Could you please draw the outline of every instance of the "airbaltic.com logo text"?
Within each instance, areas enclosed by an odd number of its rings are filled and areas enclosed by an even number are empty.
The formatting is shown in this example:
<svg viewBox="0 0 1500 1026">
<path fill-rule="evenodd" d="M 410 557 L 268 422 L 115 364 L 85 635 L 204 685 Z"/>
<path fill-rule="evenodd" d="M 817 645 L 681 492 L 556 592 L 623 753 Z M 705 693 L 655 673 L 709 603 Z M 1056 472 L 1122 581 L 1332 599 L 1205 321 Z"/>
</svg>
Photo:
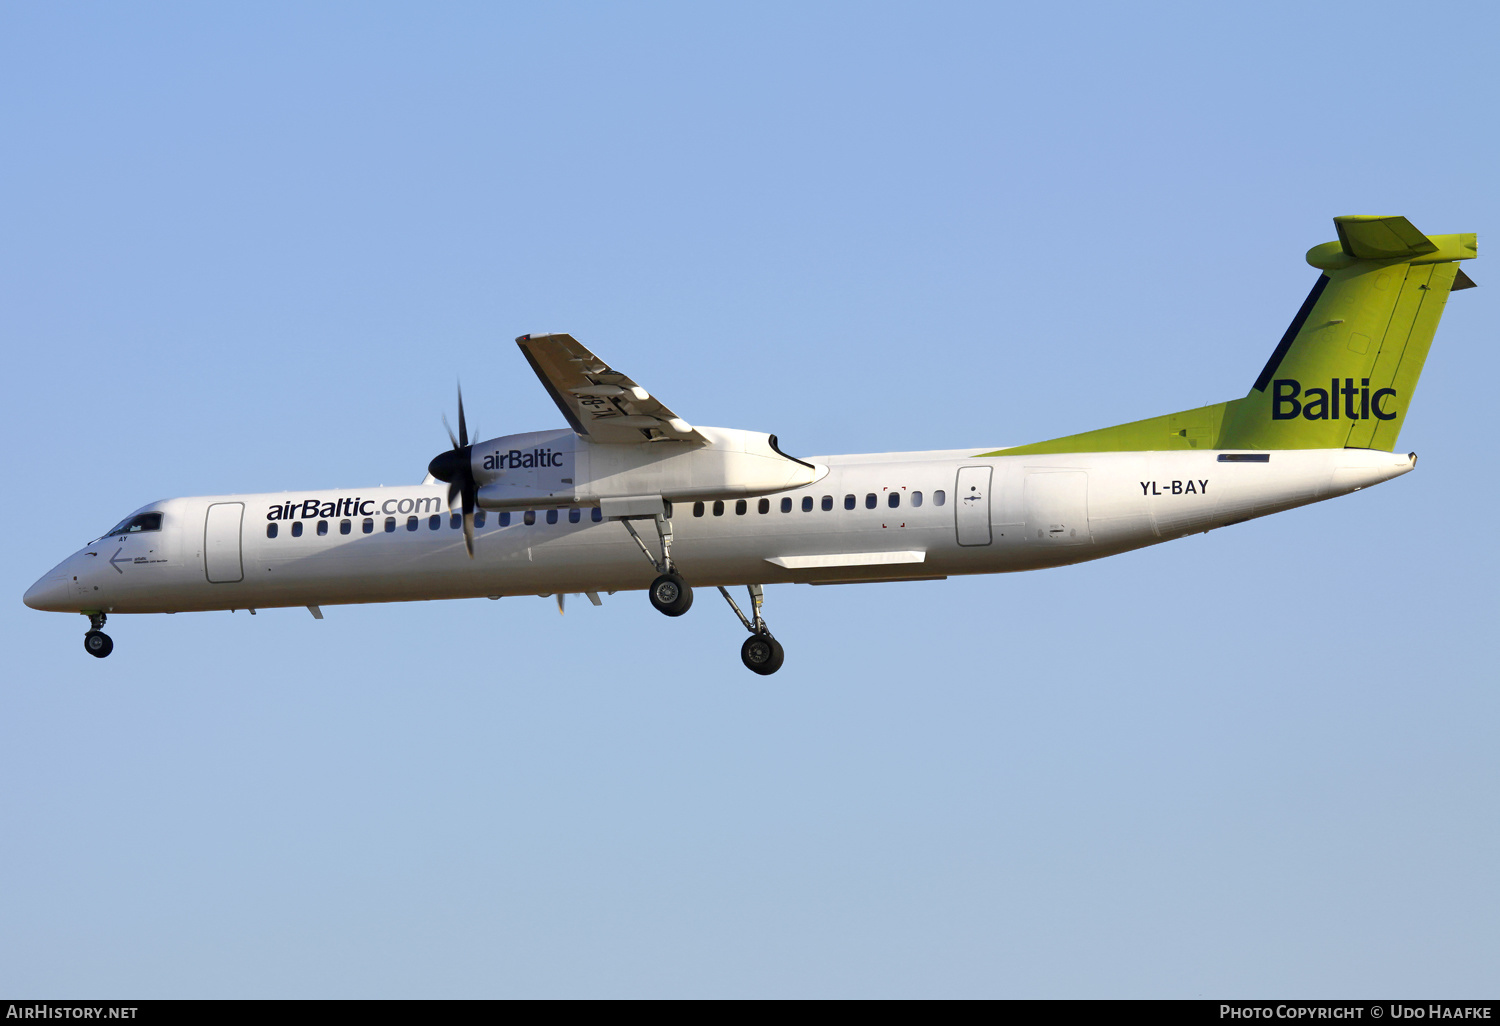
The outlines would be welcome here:
<svg viewBox="0 0 1500 1026">
<path fill-rule="evenodd" d="M 438 513 L 442 511 L 442 499 L 437 496 L 407 497 L 378 500 L 353 496 L 327 501 L 317 499 L 295 500 L 270 507 L 266 516 L 267 520 L 315 519 L 319 518 L 328 519 L 342 517 L 406 514 L 419 514 Z"/>
</svg>

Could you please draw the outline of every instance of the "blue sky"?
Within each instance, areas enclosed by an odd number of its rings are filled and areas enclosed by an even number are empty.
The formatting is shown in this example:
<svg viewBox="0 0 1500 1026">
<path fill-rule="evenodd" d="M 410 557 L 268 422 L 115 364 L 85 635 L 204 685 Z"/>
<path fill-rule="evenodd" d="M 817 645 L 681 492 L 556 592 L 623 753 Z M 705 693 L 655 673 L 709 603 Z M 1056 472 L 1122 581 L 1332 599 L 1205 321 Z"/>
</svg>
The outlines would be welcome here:
<svg viewBox="0 0 1500 1026">
<path fill-rule="evenodd" d="M 0 9 L 0 260 L 4 341 L 6 680 L 0 696 L 0 993 L 47 996 L 1475 996 L 1500 984 L 1500 836 L 1493 459 L 1493 273 L 1451 301 L 1399 444 L 1422 456 L 1418 472 L 1370 492 L 1093 564 L 1026 575 L 848 588 L 771 587 L 766 612 L 789 654 L 775 678 L 754 678 L 735 658 L 742 628 L 708 594 L 679 622 L 625 593 L 596 608 L 529 599 L 293 610 L 112 619 L 110 660 L 81 651 L 82 619 L 27 610 L 19 595 L 45 569 L 136 507 L 165 496 L 415 482 L 438 450 L 461 376 L 472 422 L 489 435 L 561 425 L 510 339 L 528 331 L 570 331 L 693 422 L 774 431 L 797 454 L 1018 444 L 1243 395 L 1316 275 L 1301 259 L 1343 213 L 1403 213 L 1427 233 L 1486 232 L 1496 215 L 1494 13 L 1477 4 L 1419 17 L 1406 5 L 784 5 L 6 5 Z"/>
</svg>

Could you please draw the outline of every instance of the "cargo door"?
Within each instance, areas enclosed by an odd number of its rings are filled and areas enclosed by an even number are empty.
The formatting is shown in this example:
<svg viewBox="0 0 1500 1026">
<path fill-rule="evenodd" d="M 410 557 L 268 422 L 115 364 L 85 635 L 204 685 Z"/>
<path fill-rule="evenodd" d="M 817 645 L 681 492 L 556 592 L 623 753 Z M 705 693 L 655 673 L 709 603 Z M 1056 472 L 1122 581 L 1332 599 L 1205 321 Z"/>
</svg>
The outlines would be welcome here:
<svg viewBox="0 0 1500 1026">
<path fill-rule="evenodd" d="M 1027 542 L 1033 544 L 1066 545 L 1088 544 L 1091 540 L 1087 512 L 1087 473 L 1083 471 L 1028 470 L 1024 481 L 1023 498 Z"/>
<path fill-rule="evenodd" d="M 238 502 L 225 502 L 209 505 L 206 516 L 204 548 L 204 562 L 207 580 L 213 583 L 233 583 L 243 580 L 243 568 L 241 546 L 241 529 L 244 505 Z"/>
</svg>

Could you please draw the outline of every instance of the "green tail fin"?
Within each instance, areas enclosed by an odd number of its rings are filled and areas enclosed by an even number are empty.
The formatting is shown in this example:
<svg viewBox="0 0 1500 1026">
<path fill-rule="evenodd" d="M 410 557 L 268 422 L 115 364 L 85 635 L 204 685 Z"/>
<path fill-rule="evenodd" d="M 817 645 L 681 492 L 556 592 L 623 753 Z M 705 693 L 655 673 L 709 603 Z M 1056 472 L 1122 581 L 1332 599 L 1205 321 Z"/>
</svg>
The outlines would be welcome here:
<svg viewBox="0 0 1500 1026">
<path fill-rule="evenodd" d="M 1471 284 L 1456 262 L 1476 255 L 1474 234 L 1425 237 L 1402 217 L 1336 217 L 1339 241 L 1313 248 L 1307 262 L 1323 271 L 1301 311 L 1252 388 L 1224 424 L 1220 448 L 1367 448 L 1393 450 L 1450 290 Z"/>
<path fill-rule="evenodd" d="M 986 455 L 1205 448 L 1234 449 L 1369 448 L 1392 451 L 1450 291 L 1474 286 L 1457 262 L 1477 255 L 1474 234 L 1425 237 L 1403 217 L 1350 216 L 1334 218 L 1339 239 L 1308 251 L 1307 262 L 1323 272 L 1247 396 L 1241 399 L 1005 450 Z"/>
</svg>

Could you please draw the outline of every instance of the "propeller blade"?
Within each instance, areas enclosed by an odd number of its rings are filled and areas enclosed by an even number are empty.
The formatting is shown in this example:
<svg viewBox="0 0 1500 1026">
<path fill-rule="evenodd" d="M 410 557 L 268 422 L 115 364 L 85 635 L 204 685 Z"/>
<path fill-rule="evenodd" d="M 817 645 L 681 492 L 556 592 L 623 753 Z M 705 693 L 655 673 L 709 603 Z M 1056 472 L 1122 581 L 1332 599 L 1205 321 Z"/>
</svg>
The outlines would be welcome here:
<svg viewBox="0 0 1500 1026">
<path fill-rule="evenodd" d="M 429 464 L 429 473 L 437 480 L 447 483 L 447 506 L 453 512 L 455 498 L 461 498 L 462 522 L 466 551 L 472 560 L 475 554 L 475 535 L 474 518 L 477 501 L 477 486 L 471 463 L 472 455 L 460 385 L 458 391 L 459 432 L 456 438 L 445 415 L 442 419 L 453 447 L 437 455 Z"/>
<path fill-rule="evenodd" d="M 474 559 L 474 516 L 476 492 L 471 476 L 462 489 L 463 515 L 463 528 L 466 547 L 469 557 Z"/>
<path fill-rule="evenodd" d="M 469 445 L 461 387 L 461 384 L 458 389 L 459 438 L 462 446 L 466 447 Z"/>
<path fill-rule="evenodd" d="M 557 593 L 556 597 L 559 615 L 564 615 L 565 597 L 566 597 L 564 593 Z"/>
</svg>

